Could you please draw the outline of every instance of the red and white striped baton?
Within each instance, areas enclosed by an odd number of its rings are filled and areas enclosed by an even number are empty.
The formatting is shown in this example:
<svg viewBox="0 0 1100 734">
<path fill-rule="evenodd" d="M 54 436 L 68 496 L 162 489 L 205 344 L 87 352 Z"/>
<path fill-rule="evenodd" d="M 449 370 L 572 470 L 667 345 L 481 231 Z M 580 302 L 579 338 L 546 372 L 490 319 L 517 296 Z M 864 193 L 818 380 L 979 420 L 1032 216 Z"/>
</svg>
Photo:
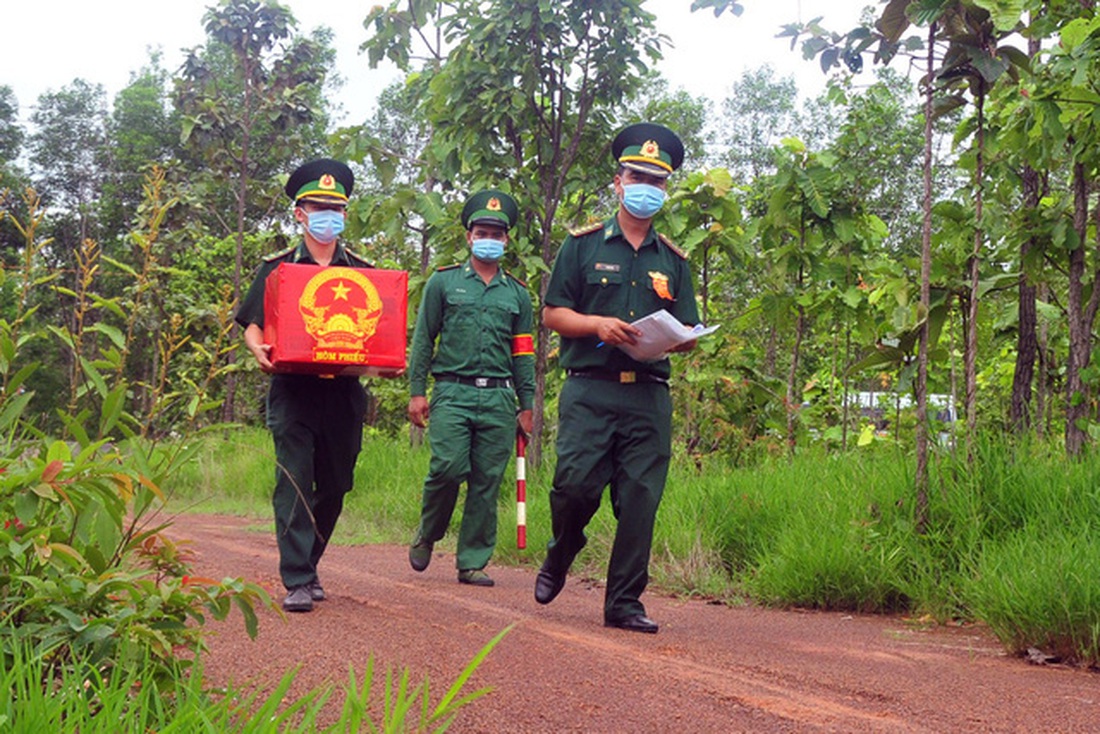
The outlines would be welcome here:
<svg viewBox="0 0 1100 734">
<path fill-rule="evenodd" d="M 526 549 L 526 466 L 525 455 L 528 438 L 522 430 L 517 430 L 516 437 L 516 475 L 517 485 L 516 492 L 517 549 Z"/>
</svg>

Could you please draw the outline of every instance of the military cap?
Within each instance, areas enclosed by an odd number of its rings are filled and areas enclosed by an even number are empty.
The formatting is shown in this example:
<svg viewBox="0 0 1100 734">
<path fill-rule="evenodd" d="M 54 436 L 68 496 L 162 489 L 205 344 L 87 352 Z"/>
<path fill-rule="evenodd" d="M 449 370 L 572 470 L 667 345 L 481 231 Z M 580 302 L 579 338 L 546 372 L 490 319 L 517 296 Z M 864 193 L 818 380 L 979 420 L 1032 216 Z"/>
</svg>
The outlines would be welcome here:
<svg viewBox="0 0 1100 734">
<path fill-rule="evenodd" d="M 291 174 L 285 186 L 285 193 L 296 203 L 303 200 L 346 204 L 354 183 L 354 175 L 350 168 L 344 163 L 332 159 L 324 158 L 310 161 L 302 165 Z"/>
<path fill-rule="evenodd" d="M 666 177 L 679 168 L 683 160 L 684 150 L 681 140 L 673 131 L 661 125 L 652 123 L 638 123 L 629 126 L 620 131 L 612 143 L 612 155 L 623 167 L 656 176 Z"/>
<path fill-rule="evenodd" d="M 464 228 L 468 230 L 475 224 L 490 224 L 503 227 L 507 230 L 514 226 L 518 219 L 518 207 L 515 201 L 510 195 L 495 189 L 489 189 L 478 192 L 469 197 L 462 210 L 461 219 Z"/>
</svg>

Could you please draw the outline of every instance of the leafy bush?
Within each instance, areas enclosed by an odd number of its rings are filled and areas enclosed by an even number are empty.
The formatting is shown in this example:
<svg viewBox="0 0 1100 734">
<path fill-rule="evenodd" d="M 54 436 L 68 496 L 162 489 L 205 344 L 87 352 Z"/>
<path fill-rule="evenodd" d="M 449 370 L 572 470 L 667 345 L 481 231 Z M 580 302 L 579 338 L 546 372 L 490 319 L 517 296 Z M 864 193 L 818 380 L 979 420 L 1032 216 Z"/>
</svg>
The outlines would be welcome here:
<svg viewBox="0 0 1100 734">
<path fill-rule="evenodd" d="M 157 513 L 167 499 L 164 490 L 193 453 L 184 439 L 163 450 L 157 443 L 158 426 L 171 425 L 180 431 L 197 431 L 200 417 L 218 405 L 206 397 L 220 375 L 229 310 L 223 303 L 217 337 L 208 345 L 187 350 L 178 317 L 171 317 L 155 331 L 159 363 L 139 390 L 127 380 L 125 367 L 148 293 L 157 283 L 156 232 L 171 203 L 159 200 L 161 180 L 154 174 L 149 179 L 141 226 L 132 233 L 139 264 L 112 263 L 134 283 L 125 295 L 107 299 L 94 291 L 102 261 L 95 243 L 87 241 L 79 254 L 75 289 L 60 287 L 39 272 L 38 256 L 43 246 L 34 236 L 43 211 L 32 194 L 27 199 L 30 221 L 14 224 L 25 237 L 15 302 L 0 323 L 0 657 L 7 663 L 22 649 L 50 658 L 50 665 L 80 661 L 99 670 L 145 659 L 170 676 L 179 651 L 200 649 L 204 617 L 225 618 L 234 605 L 242 611 L 249 634 L 256 635 L 255 605 L 272 603 L 261 587 L 238 580 L 217 581 L 190 576 L 185 554 L 162 533 L 167 523 Z M 27 359 L 27 344 L 56 339 L 72 367 L 66 408 L 55 413 L 62 435 L 51 435 L 27 409 L 34 397 L 33 377 L 43 366 Z M 73 305 L 63 325 L 37 323 L 34 293 L 50 287 L 57 301 Z M 171 364 L 185 352 L 207 365 L 177 381 L 169 379 Z"/>
</svg>

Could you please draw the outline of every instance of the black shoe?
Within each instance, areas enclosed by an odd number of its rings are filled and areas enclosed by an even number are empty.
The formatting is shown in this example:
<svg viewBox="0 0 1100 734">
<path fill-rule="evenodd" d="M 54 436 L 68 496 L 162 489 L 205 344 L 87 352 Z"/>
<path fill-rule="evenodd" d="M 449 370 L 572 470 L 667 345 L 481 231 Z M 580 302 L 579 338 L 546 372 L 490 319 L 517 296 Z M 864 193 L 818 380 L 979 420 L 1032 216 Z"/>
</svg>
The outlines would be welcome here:
<svg viewBox="0 0 1100 734">
<path fill-rule="evenodd" d="M 536 578 L 534 594 L 536 601 L 541 604 L 549 604 L 560 592 L 564 586 L 566 577 L 566 573 L 556 573 L 550 569 L 548 563 L 544 563 L 540 569 Z"/>
<path fill-rule="evenodd" d="M 433 543 L 423 540 L 418 533 L 409 549 L 409 561 L 411 566 L 415 571 L 420 572 L 424 571 L 429 565 L 431 560 L 433 549 Z"/>
<path fill-rule="evenodd" d="M 458 572 L 458 583 L 486 587 L 490 587 L 494 586 L 494 581 L 489 575 L 482 570 L 478 569 L 465 569 Z"/>
<path fill-rule="evenodd" d="M 311 598 L 314 602 L 323 601 L 326 599 L 326 594 L 318 578 L 306 585 L 310 592 Z"/>
<path fill-rule="evenodd" d="M 617 628 L 635 632 L 654 634 L 658 632 L 659 626 L 656 622 L 650 619 L 643 614 L 635 614 L 620 619 L 610 620 L 612 619 L 605 620 L 605 627 Z"/>
<path fill-rule="evenodd" d="M 290 588 L 285 598 L 282 603 L 282 608 L 288 612 L 309 612 L 313 610 L 314 603 L 309 586 L 308 584 Z"/>
</svg>

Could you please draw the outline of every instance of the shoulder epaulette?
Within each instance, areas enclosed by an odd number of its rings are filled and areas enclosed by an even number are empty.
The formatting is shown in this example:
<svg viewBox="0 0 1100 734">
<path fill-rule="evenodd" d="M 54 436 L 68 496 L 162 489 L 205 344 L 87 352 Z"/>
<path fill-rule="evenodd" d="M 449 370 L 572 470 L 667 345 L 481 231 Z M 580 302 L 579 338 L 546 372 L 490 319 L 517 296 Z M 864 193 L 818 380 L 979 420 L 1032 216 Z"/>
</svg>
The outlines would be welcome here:
<svg viewBox="0 0 1100 734">
<path fill-rule="evenodd" d="M 504 270 L 505 274 L 517 283 L 524 288 L 527 288 L 527 283 L 517 277 L 513 274 L 507 270 Z"/>
<path fill-rule="evenodd" d="M 289 255 L 295 251 L 298 245 L 293 245 L 283 250 L 263 257 L 264 262 L 272 262 Z"/>
<path fill-rule="evenodd" d="M 579 237 L 594 233 L 595 232 L 604 228 L 604 223 L 600 221 L 597 221 L 576 229 L 570 230 L 570 235 L 574 237 Z"/>
<path fill-rule="evenodd" d="M 346 248 L 345 249 L 345 253 L 350 260 L 356 261 L 368 267 L 373 268 L 375 267 L 374 263 L 368 260 L 364 257 Z"/>
<path fill-rule="evenodd" d="M 445 265 L 437 267 L 435 271 L 440 272 L 450 270 L 460 267 L 462 263 L 455 263 L 453 264 Z"/>
<path fill-rule="evenodd" d="M 687 260 L 688 256 L 685 252 L 675 245 L 669 238 L 662 234 L 658 234 L 659 239 L 671 250 L 682 259 Z"/>
</svg>

